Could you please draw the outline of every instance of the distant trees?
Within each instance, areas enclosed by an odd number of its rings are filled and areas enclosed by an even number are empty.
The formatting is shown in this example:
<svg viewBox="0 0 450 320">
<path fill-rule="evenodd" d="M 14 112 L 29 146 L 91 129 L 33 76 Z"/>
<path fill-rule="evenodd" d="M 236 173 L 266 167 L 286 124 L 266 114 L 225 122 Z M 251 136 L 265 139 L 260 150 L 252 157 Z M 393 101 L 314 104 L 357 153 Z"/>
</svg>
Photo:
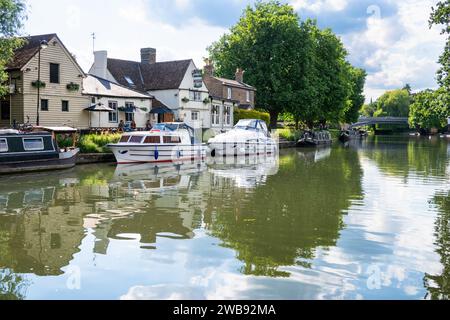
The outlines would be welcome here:
<svg viewBox="0 0 450 320">
<path fill-rule="evenodd" d="M 353 67 L 346 61 L 347 53 L 340 39 L 329 29 L 321 30 L 314 21 L 308 20 L 301 22 L 291 5 L 281 4 L 276 0 L 266 2 L 257 2 L 254 7 L 247 7 L 237 24 L 230 29 L 230 33 L 226 34 L 208 48 L 210 57 L 214 62 L 218 75 L 232 77 L 238 67 L 246 69 L 246 81 L 257 88 L 257 107 L 267 111 L 271 116 L 271 126 L 275 127 L 280 114 L 287 112 L 292 115 L 296 123 L 304 122 L 310 126 L 328 121 L 343 121 L 356 118 L 364 99 L 362 95 L 366 75 L 364 71 Z"/>
<path fill-rule="evenodd" d="M 412 97 L 407 89 L 400 89 L 396 90 L 388 91 L 384 94 L 377 100 L 376 107 L 377 108 L 373 115 L 373 116 L 377 117 L 381 116 L 402 117 L 408 117 L 409 113 L 409 109 L 412 101 Z"/>
<path fill-rule="evenodd" d="M 22 0 L 0 0 L 0 97 L 7 93 L 7 88 L 5 84 L 8 78 L 5 68 L 12 58 L 15 50 L 23 44 L 23 40 L 15 37 L 22 26 L 22 21 L 26 18 L 25 13 L 25 2 Z"/>
</svg>

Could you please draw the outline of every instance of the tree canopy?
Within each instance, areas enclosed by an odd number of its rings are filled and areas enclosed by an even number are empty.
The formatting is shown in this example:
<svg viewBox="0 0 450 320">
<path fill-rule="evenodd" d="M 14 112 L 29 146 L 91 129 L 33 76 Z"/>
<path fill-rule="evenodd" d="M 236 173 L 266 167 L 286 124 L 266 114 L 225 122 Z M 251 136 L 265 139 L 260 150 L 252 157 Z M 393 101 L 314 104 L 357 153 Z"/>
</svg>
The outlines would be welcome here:
<svg viewBox="0 0 450 320">
<path fill-rule="evenodd" d="M 414 101 L 410 109 L 409 120 L 410 126 L 418 129 L 425 130 L 425 131 L 431 128 L 443 129 L 447 124 L 447 118 L 450 113 L 450 97 L 443 87 L 435 91 L 431 90 L 426 90 L 416 94 Z"/>
<path fill-rule="evenodd" d="M 207 49 L 218 75 L 225 77 L 233 77 L 237 68 L 244 68 L 246 72 L 246 82 L 258 88 L 257 107 L 271 113 L 271 127 L 275 126 L 279 115 L 285 112 L 291 113 L 296 122 L 303 121 L 310 126 L 318 122 L 346 120 L 355 118 L 363 101 L 362 91 L 364 86 L 365 72 L 354 68 L 346 61 L 347 53 L 340 39 L 329 29 L 320 30 L 314 20 L 301 21 L 292 6 L 275 1 L 257 2 L 254 7 L 248 6 L 238 22 L 224 35 Z"/>
<path fill-rule="evenodd" d="M 22 0 L 0 0 L 0 97 L 6 93 L 7 91 L 5 84 L 7 80 L 7 73 L 5 72 L 5 68 L 12 58 L 15 50 L 23 44 L 23 40 L 16 37 L 22 26 L 22 22 L 26 18 L 25 13 L 25 2 Z"/>
<path fill-rule="evenodd" d="M 437 3 L 435 7 L 432 8 L 432 13 L 429 21 L 430 27 L 434 25 L 439 25 L 443 26 L 441 33 L 447 35 L 447 39 L 445 48 L 443 53 L 440 57 L 439 61 L 442 66 L 437 75 L 438 82 L 448 90 L 450 89 L 450 80 L 449 76 L 450 72 L 450 0 L 442 0 Z"/>
<path fill-rule="evenodd" d="M 376 110 L 373 115 L 373 116 L 377 117 L 381 116 L 402 117 L 408 117 L 410 105 L 412 101 L 411 95 L 407 89 L 400 89 L 396 90 L 388 91 L 379 98 L 376 103 Z"/>
</svg>

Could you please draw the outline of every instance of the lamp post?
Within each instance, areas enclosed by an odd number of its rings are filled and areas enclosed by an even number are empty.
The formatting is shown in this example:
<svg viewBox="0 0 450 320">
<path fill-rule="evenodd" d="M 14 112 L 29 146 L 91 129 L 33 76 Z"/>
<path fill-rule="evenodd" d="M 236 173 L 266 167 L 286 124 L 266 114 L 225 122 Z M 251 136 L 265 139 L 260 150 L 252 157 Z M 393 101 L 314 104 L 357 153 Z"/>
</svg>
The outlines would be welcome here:
<svg viewBox="0 0 450 320">
<path fill-rule="evenodd" d="M 37 112 L 36 125 L 39 126 L 40 124 L 40 113 L 39 115 L 40 107 L 40 92 L 41 80 L 40 75 L 41 69 L 40 71 L 41 65 L 41 50 L 46 49 L 48 46 L 48 42 L 44 40 L 43 39 L 40 43 L 40 45 L 38 53 L 38 76 L 37 95 Z"/>
</svg>

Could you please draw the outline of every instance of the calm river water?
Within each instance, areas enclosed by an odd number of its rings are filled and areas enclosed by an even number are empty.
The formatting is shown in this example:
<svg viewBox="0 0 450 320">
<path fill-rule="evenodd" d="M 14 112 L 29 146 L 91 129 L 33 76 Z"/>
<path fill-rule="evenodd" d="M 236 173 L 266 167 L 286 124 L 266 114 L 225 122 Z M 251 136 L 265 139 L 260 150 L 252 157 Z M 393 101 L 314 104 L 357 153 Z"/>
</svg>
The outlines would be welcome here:
<svg viewBox="0 0 450 320">
<path fill-rule="evenodd" d="M 345 147 L 337 143 L 332 149 L 282 151 L 278 162 L 271 158 L 239 159 L 235 163 L 170 166 L 155 169 L 148 166 L 118 167 L 111 165 L 82 166 L 66 171 L 29 175 L 0 177 L 0 298 L 8 299 L 359 299 L 436 299 L 448 297 L 450 292 L 450 146 L 446 141 L 404 137 L 377 137 Z"/>
</svg>

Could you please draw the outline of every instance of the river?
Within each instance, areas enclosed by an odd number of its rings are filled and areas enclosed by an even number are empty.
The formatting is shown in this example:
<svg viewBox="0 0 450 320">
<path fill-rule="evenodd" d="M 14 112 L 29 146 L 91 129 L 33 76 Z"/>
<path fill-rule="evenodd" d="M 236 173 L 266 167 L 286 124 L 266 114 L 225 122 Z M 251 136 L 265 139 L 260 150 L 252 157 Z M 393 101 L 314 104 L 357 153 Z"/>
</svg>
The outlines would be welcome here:
<svg viewBox="0 0 450 320">
<path fill-rule="evenodd" d="M 300 149 L 282 150 L 279 159 L 268 157 L 237 159 L 225 164 L 212 162 L 155 168 L 148 166 L 117 167 L 113 165 L 78 166 L 72 170 L 28 175 L 0 177 L 0 299 L 439 299 L 448 298 L 450 291 L 450 169 L 449 162 L 450 146 L 446 140 L 391 136 L 371 138 L 345 146 L 337 143 L 330 149 L 310 150 Z"/>
</svg>

